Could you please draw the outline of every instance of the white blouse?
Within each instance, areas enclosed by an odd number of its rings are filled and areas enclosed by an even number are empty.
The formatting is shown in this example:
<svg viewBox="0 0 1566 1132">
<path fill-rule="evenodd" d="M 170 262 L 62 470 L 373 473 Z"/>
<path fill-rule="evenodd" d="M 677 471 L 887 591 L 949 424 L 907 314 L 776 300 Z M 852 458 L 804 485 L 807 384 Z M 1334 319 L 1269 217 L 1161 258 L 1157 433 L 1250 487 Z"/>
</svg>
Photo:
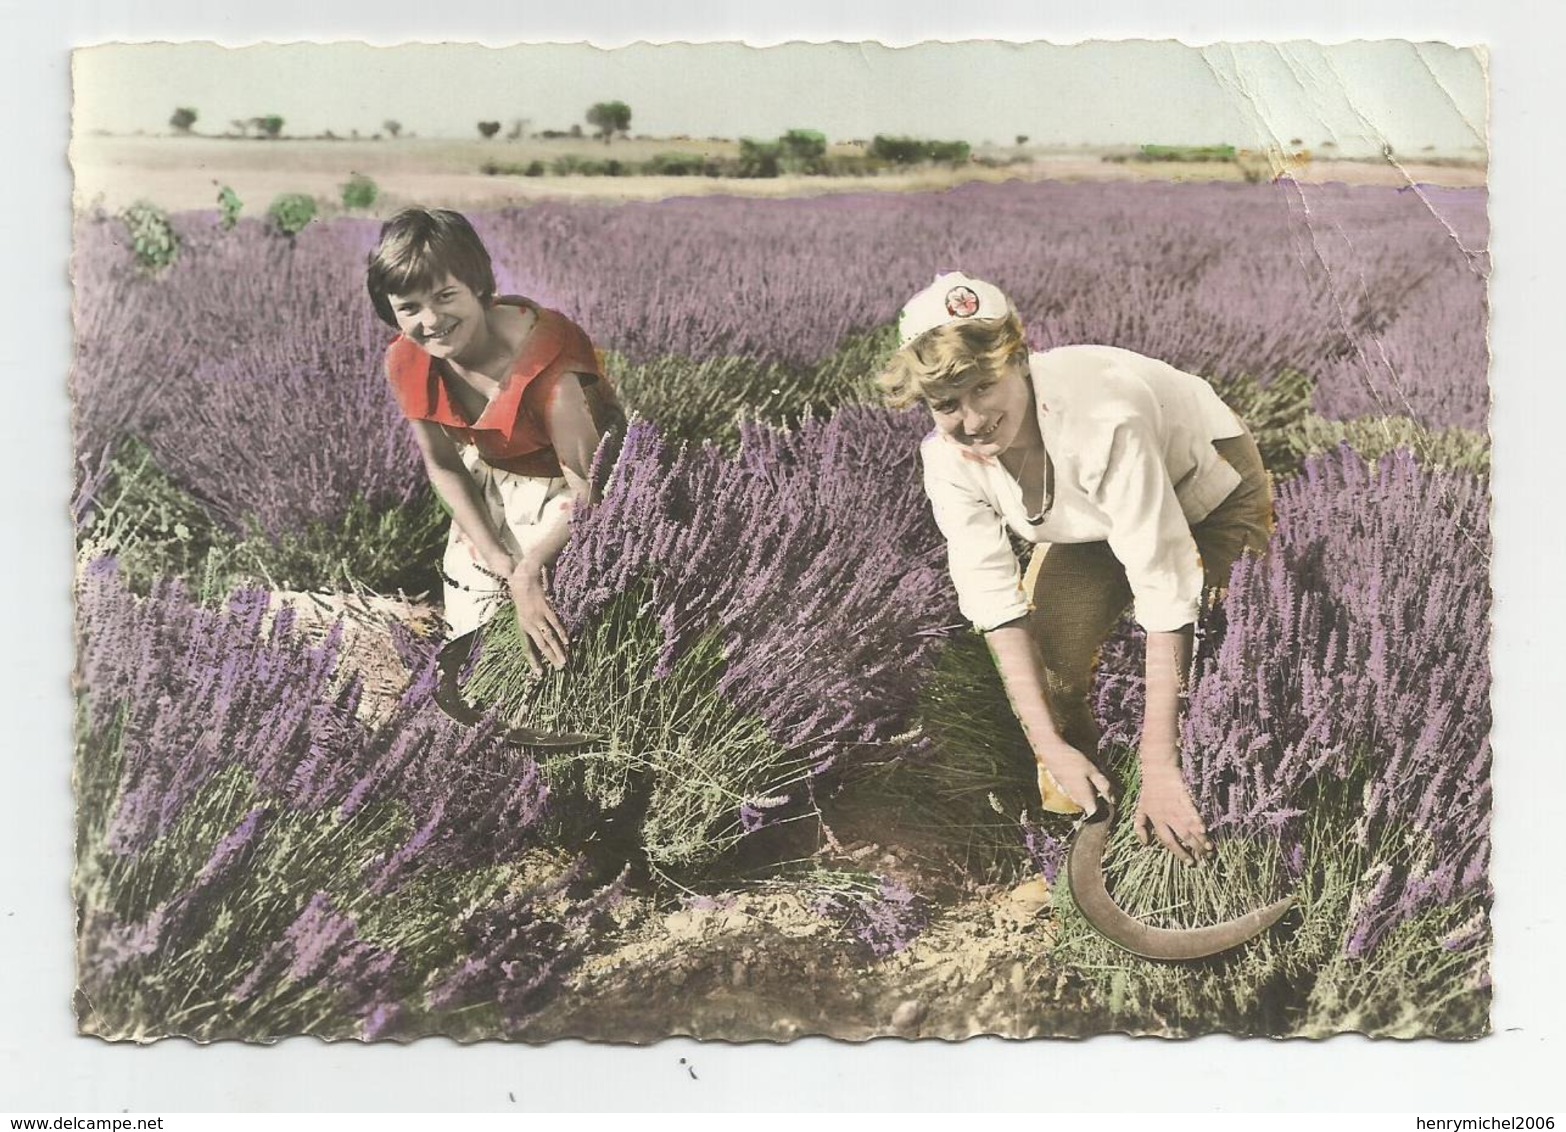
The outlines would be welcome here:
<svg viewBox="0 0 1566 1132">
<path fill-rule="evenodd" d="M 983 632 L 1025 616 L 1032 608 L 1022 589 L 1022 571 L 1006 534 L 1006 526 L 1033 544 L 1106 541 L 1125 569 L 1134 600 L 1134 617 L 1148 631 L 1173 631 L 1197 620 L 1204 576 L 1190 526 L 1202 520 L 1240 484 L 1240 474 L 1217 453 L 1212 441 L 1242 435 L 1245 427 L 1203 379 L 1134 352 L 1107 346 L 1075 345 L 1030 355 L 1029 366 L 1045 449 L 1053 465 L 1053 499 L 1041 522 L 1029 522 L 1019 484 L 997 460 L 980 458 L 935 430 L 921 445 L 925 489 L 948 545 L 949 566 L 963 615 Z"/>
</svg>

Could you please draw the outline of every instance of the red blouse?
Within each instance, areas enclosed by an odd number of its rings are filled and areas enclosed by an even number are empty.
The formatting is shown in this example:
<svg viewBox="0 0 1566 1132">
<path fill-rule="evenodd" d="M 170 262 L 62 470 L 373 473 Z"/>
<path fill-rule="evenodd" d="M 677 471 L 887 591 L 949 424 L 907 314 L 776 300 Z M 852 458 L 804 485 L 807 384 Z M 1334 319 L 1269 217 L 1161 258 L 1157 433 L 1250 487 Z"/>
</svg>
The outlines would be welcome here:
<svg viewBox="0 0 1566 1132">
<path fill-rule="evenodd" d="M 527 474 L 558 474 L 546 417 L 561 377 L 569 373 L 601 378 L 601 365 L 587 334 L 563 315 L 512 295 L 496 298 L 497 303 L 532 309 L 536 319 L 518 358 L 493 399 L 472 421 L 450 391 L 447 377 L 426 351 L 402 334 L 390 344 L 385 357 L 387 375 L 403 413 L 409 420 L 424 420 L 442 425 L 457 444 L 473 443 L 486 463 L 503 470 Z M 614 402 L 613 394 L 602 381 L 593 381 L 587 398 L 596 422 Z"/>
</svg>

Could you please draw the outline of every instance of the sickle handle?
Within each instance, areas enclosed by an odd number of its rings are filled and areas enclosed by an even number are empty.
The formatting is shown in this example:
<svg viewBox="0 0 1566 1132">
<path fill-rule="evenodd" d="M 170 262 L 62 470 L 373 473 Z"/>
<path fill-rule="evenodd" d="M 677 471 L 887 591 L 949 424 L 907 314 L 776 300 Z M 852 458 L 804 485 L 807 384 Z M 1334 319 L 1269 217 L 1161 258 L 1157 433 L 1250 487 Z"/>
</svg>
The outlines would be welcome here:
<svg viewBox="0 0 1566 1132">
<path fill-rule="evenodd" d="M 438 707 L 453 720 L 466 726 L 475 726 L 482 722 L 486 713 L 470 704 L 462 696 L 460 678 L 471 657 L 477 642 L 478 629 L 454 637 L 442 646 L 437 656 L 438 677 L 433 697 Z M 594 736 L 577 733 L 553 733 L 517 726 L 504 729 L 500 734 L 506 741 L 522 746 L 544 749 L 570 749 L 586 746 L 595 740 Z"/>
<path fill-rule="evenodd" d="M 1193 960 L 1218 954 L 1244 944 L 1276 923 L 1295 902 L 1292 894 L 1243 915 L 1211 926 L 1189 929 L 1158 928 L 1134 919 L 1117 906 L 1107 892 L 1101 866 L 1115 809 L 1106 803 L 1100 816 L 1083 823 L 1074 835 L 1068 856 L 1067 877 L 1072 898 L 1090 925 L 1102 936 L 1126 951 L 1144 958 L 1162 960 Z"/>
</svg>

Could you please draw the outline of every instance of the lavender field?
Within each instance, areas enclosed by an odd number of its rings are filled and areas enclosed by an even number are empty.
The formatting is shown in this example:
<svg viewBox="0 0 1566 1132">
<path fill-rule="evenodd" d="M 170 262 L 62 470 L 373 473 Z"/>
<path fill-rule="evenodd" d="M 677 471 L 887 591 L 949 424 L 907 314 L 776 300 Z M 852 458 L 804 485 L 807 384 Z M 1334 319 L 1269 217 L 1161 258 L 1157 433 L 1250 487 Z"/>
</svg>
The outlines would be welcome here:
<svg viewBox="0 0 1566 1132">
<path fill-rule="evenodd" d="M 1233 184 L 968 185 L 942 193 L 763 201 L 711 198 L 603 207 L 550 204 L 474 216 L 507 290 L 567 312 L 592 335 L 636 420 L 599 462 L 604 501 L 578 520 L 552 583 L 576 653 L 567 671 L 533 683 L 502 617 L 467 684 L 496 724 L 467 731 L 433 706 L 432 599 L 445 523 L 379 368 L 387 338 L 361 281 L 377 224 L 344 216 L 289 235 L 201 212 L 172 216 L 173 263 L 150 270 L 116 216 L 78 221 L 76 315 L 79 1026 L 102 1037 L 603 1038 L 1101 1033 L 1476 1036 L 1489 1030 L 1489 581 L 1486 195 L 1480 190 Z M 1038 346 L 1105 341 L 1205 374 L 1252 425 L 1277 482 L 1278 530 L 1267 555 L 1237 565 L 1225 605 L 1204 625 L 1184 733 L 1187 777 L 1222 852 L 1191 871 L 1117 836 L 1108 865 L 1116 898 L 1142 917 L 1172 925 L 1212 921 L 1295 891 L 1299 906 L 1276 931 L 1229 956 L 1179 966 L 1132 959 L 1091 933 L 1057 879 L 1068 829 L 1037 815 L 1030 763 L 982 647 L 961 621 L 917 473 L 926 416 L 879 409 L 871 392 L 900 302 L 937 271 L 961 267 L 1008 290 Z M 1104 654 L 1098 689 L 1104 759 L 1128 780 L 1141 694 L 1137 640 L 1129 623 Z M 593 734 L 582 751 L 528 753 L 497 737 L 507 716 Z"/>
</svg>

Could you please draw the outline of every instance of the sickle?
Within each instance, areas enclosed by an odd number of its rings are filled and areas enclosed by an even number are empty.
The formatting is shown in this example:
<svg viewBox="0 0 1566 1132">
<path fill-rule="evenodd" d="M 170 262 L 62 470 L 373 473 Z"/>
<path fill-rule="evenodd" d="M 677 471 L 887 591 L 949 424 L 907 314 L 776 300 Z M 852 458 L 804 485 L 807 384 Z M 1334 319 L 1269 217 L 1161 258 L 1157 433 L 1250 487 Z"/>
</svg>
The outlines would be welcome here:
<svg viewBox="0 0 1566 1132">
<path fill-rule="evenodd" d="M 441 647 L 437 656 L 438 678 L 433 698 L 442 711 L 454 720 L 467 726 L 474 726 L 483 721 L 486 713 L 463 700 L 459 682 L 461 674 L 471 658 L 479 630 L 475 629 L 454 638 Z M 569 749 L 584 746 L 594 741 L 596 736 L 577 733 L 552 733 L 514 725 L 501 731 L 501 738 L 521 746 L 549 749 Z"/>
<path fill-rule="evenodd" d="M 1112 943 L 1140 957 L 1159 960 L 1191 960 L 1214 955 L 1239 946 L 1274 925 L 1295 902 L 1292 894 L 1238 917 L 1211 926 L 1189 929 L 1168 929 L 1151 926 L 1129 916 L 1114 903 L 1106 890 L 1101 863 L 1114 817 L 1114 807 L 1106 802 L 1097 815 L 1086 820 L 1074 834 L 1067 861 L 1067 878 L 1072 898 L 1090 925 Z"/>
</svg>

